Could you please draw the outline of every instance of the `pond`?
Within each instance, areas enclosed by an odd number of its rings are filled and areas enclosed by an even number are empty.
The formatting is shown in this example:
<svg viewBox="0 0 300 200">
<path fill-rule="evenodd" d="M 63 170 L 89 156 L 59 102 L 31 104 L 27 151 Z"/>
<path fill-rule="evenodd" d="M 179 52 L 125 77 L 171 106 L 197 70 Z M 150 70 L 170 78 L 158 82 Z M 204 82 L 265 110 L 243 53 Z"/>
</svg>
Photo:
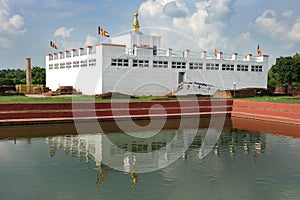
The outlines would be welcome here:
<svg viewBox="0 0 300 200">
<path fill-rule="evenodd" d="M 168 199 L 172 200 L 193 199 L 299 199 L 300 193 L 300 138 L 246 130 L 240 130 L 234 127 L 229 119 L 222 130 L 201 126 L 197 129 L 184 128 L 180 129 L 176 128 L 177 121 L 172 120 L 166 127 L 152 136 L 153 129 L 137 133 L 141 136 L 137 138 L 116 129 L 114 124 L 107 123 L 105 133 L 92 133 L 76 134 L 74 127 L 69 124 L 7 127 L 1 127 L 0 154 L 0 199 L 8 200 L 27 199 L 91 199 Z M 216 136 L 208 138 L 208 134 Z"/>
</svg>

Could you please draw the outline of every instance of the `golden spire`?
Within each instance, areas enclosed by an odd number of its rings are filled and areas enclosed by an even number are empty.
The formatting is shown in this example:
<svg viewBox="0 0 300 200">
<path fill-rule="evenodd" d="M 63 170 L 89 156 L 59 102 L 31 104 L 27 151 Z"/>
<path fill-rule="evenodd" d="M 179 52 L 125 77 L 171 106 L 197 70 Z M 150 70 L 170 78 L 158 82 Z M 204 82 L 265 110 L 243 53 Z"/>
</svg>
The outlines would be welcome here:
<svg viewBox="0 0 300 200">
<path fill-rule="evenodd" d="M 139 12 L 135 11 L 134 16 L 134 21 L 132 25 L 132 30 L 135 32 L 139 32 L 140 30 L 139 31 L 140 26 L 138 20 L 138 13 Z"/>
</svg>

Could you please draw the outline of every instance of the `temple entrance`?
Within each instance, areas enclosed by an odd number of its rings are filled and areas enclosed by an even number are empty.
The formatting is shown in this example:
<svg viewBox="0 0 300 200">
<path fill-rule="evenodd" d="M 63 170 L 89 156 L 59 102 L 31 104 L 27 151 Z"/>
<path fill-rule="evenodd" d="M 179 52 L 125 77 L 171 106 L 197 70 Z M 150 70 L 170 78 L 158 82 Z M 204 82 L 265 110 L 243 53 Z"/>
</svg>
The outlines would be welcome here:
<svg viewBox="0 0 300 200">
<path fill-rule="evenodd" d="M 185 72 L 179 72 L 178 77 L 178 84 L 182 83 L 183 81 L 184 83 Z"/>
</svg>

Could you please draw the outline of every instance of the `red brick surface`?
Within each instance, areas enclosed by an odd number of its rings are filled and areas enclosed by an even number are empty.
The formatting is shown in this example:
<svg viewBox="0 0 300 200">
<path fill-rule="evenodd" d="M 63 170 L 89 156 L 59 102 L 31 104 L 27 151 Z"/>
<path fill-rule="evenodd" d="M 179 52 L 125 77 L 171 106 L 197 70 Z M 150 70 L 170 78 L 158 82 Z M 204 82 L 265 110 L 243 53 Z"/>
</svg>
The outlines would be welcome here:
<svg viewBox="0 0 300 200">
<path fill-rule="evenodd" d="M 213 115 L 218 116 L 236 117 L 240 118 L 261 120 L 292 124 L 300 124 L 300 105 L 294 104 L 287 104 L 262 102 L 239 100 L 201 100 L 197 101 L 187 100 L 181 101 L 162 101 L 140 102 L 129 102 L 79 103 L 60 103 L 6 104 L 0 104 L 0 125 L 9 124 L 45 123 L 72 122 L 75 120 L 93 120 L 104 121 L 118 119 L 149 119 L 150 117 L 163 118 L 199 117 L 208 118 Z"/>
<path fill-rule="evenodd" d="M 296 104 L 273 103 L 267 102 L 246 101 L 244 100 L 234 100 L 234 102 L 232 110 L 232 117 L 236 117 L 253 119 L 257 119 L 267 121 L 295 124 L 300 124 L 300 105 Z"/>
<path fill-rule="evenodd" d="M 98 120 L 103 121 L 108 120 L 133 118 L 134 119 L 148 119 L 151 117 L 161 118 L 160 117 L 174 118 L 187 117 L 209 117 L 213 115 L 225 116 L 230 117 L 233 100 L 216 100 L 212 101 L 208 100 L 195 101 L 189 100 L 184 100 L 182 101 L 162 101 L 140 102 L 128 102 L 80 103 L 40 103 L 26 104 L 0 104 L 0 124 L 20 124 L 33 123 L 68 122 L 72 122 L 75 120 Z"/>
</svg>

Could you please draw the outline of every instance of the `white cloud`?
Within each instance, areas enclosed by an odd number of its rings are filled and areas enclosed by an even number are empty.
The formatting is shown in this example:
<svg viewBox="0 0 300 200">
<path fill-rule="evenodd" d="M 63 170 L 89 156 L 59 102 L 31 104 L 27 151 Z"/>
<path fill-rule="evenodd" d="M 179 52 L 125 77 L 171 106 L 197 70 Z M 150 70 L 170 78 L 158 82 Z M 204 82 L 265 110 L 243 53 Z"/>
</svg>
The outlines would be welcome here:
<svg viewBox="0 0 300 200">
<path fill-rule="evenodd" d="M 74 30 L 74 28 L 71 28 L 61 27 L 57 29 L 54 34 L 54 37 L 57 37 L 68 38 L 72 35 L 71 34 Z"/>
<path fill-rule="evenodd" d="M 292 16 L 293 15 L 293 11 L 292 10 L 288 10 L 288 11 L 283 12 L 282 15 L 283 16 L 288 18 Z"/>
<path fill-rule="evenodd" d="M 281 34 L 287 30 L 285 23 L 283 23 L 277 20 L 276 14 L 275 11 L 271 10 L 266 10 L 264 13 L 255 20 L 255 24 L 257 28 L 261 33 L 271 36 L 272 38 L 276 38 L 281 35 Z"/>
<path fill-rule="evenodd" d="M 207 22 L 210 23 L 217 23 L 215 22 L 227 23 L 230 18 L 232 14 L 233 10 L 232 6 L 235 1 L 233 0 L 211 0 L 206 9 L 208 13 L 208 15 Z"/>
<path fill-rule="evenodd" d="M 21 34 L 23 34 L 27 31 L 26 30 L 24 27 L 24 20 L 23 16 L 19 14 L 12 11 L 11 6 L 11 1 L 5 0 L 1 0 L 0 3 L 0 34 L 2 35 L 8 35 L 13 36 Z M 2 36 L 2 37 L 3 38 L 5 36 Z"/>
<path fill-rule="evenodd" d="M 85 46 L 94 45 L 98 43 L 98 38 L 97 38 L 93 36 L 89 35 L 86 37 Z"/>
<path fill-rule="evenodd" d="M 24 20 L 22 16 L 18 15 L 15 15 L 9 19 L 9 23 L 13 26 L 18 29 L 22 27 L 24 24 Z"/>
<path fill-rule="evenodd" d="M 300 41 L 300 17 L 298 17 L 296 21 L 290 29 L 288 33 L 288 38 L 289 36 L 290 40 L 295 41 Z"/>
<path fill-rule="evenodd" d="M 142 3 L 139 9 L 140 12 L 142 16 L 147 17 L 154 17 L 159 15 L 157 14 L 161 14 L 164 6 L 167 2 L 163 0 L 158 0 L 154 1 L 150 0 L 145 1 L 147 2 Z M 160 17 L 162 17 L 161 15 Z"/>
<path fill-rule="evenodd" d="M 295 45 L 292 44 L 300 41 L 300 17 L 297 18 L 295 22 L 290 20 L 288 24 L 285 20 L 281 20 L 277 18 L 275 11 L 271 10 L 266 10 L 264 13 L 255 20 L 255 29 L 259 31 L 261 33 L 272 38 L 274 40 L 280 41 L 290 48 L 291 48 Z M 286 17 L 291 16 L 291 13 L 282 14 L 286 16 Z"/>
<path fill-rule="evenodd" d="M 181 50 L 188 48 L 193 49 L 188 46 L 186 40 L 195 41 L 194 46 L 211 52 L 216 48 L 228 55 L 233 51 L 237 51 L 241 54 L 248 53 L 256 53 L 256 48 L 258 43 L 262 45 L 267 54 L 270 50 L 275 54 L 282 50 L 291 50 L 296 48 L 300 41 L 300 17 L 291 9 L 277 14 L 274 10 L 267 10 L 257 16 L 253 15 L 255 20 L 253 21 L 245 21 L 242 15 L 233 8 L 246 9 L 249 5 L 245 5 L 243 0 L 203 0 L 199 1 L 195 0 L 184 1 L 180 0 L 146 0 L 141 5 L 139 9 L 142 32 L 144 27 L 156 27 L 156 30 L 150 31 L 151 34 L 162 36 L 162 47 L 165 48 L 171 47 L 175 50 Z M 161 31 L 157 30 L 158 27 L 165 28 L 170 31 Z M 254 0 L 253 6 L 260 3 L 259 0 Z M 176 33 L 182 33 L 181 35 Z"/>
<path fill-rule="evenodd" d="M 7 10 L 0 10 L 0 33 L 18 34 L 21 34 L 25 32 L 27 30 L 25 29 L 24 28 L 24 18 L 20 15 L 17 14 L 12 16 L 10 14 Z"/>
<path fill-rule="evenodd" d="M 165 13 L 166 14 L 171 17 L 176 18 L 186 17 L 187 15 L 186 9 L 183 7 L 179 7 L 175 1 L 171 1 L 173 2 L 170 2 L 165 5 L 164 4 L 163 10 Z"/>
<path fill-rule="evenodd" d="M 147 0 L 146 2 L 142 3 L 139 9 L 143 22 L 147 26 L 164 27 L 177 30 L 193 38 L 197 41 L 199 47 L 204 49 L 215 48 L 227 48 L 228 38 L 224 33 L 228 33 L 227 29 L 229 30 L 228 24 L 233 12 L 233 5 L 236 0 L 205 0 L 199 2 L 195 1 L 193 6 L 189 6 L 195 8 L 189 10 L 183 1 L 178 0 L 174 1 L 162 0 Z M 174 36 L 174 41 L 171 41 L 170 44 L 177 44 L 178 40 Z M 168 37 L 169 41 L 172 37 Z"/>
</svg>

